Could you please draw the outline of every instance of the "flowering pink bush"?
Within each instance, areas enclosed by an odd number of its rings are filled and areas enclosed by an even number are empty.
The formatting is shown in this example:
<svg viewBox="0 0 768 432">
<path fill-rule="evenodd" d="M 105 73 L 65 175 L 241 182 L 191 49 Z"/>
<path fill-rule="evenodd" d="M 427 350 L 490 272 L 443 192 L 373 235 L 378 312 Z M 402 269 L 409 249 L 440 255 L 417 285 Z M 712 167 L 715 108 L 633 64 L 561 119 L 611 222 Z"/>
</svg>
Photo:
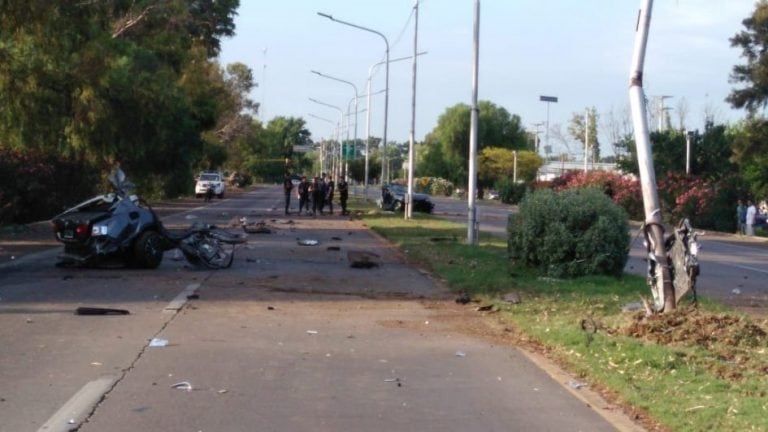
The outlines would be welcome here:
<svg viewBox="0 0 768 432">
<path fill-rule="evenodd" d="M 709 212 L 715 196 L 715 185 L 699 177 L 691 176 L 687 176 L 681 173 L 668 172 L 666 176 L 658 182 L 659 193 L 662 203 L 662 207 L 674 220 L 684 218 L 695 219 L 699 216 Z"/>
<path fill-rule="evenodd" d="M 643 218 L 643 206 L 641 188 L 638 180 L 632 176 L 626 176 L 613 172 L 596 170 L 587 172 L 586 174 L 582 171 L 570 171 L 557 178 L 552 181 L 552 188 L 558 191 L 573 188 L 594 187 L 603 191 L 617 204 L 623 207 L 627 212 L 631 218 Z"/>
</svg>

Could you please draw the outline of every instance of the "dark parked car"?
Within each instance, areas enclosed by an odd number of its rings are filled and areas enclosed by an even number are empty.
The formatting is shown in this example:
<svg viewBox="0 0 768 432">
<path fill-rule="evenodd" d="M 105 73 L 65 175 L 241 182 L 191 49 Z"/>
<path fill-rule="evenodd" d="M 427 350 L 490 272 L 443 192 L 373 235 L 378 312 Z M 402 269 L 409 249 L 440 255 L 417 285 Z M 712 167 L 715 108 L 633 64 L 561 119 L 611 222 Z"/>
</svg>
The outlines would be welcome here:
<svg viewBox="0 0 768 432">
<path fill-rule="evenodd" d="M 387 184 L 382 187 L 382 196 L 378 201 L 379 207 L 385 210 L 394 211 L 404 211 L 407 192 L 407 187 L 396 184 Z M 413 210 L 426 213 L 431 213 L 435 204 L 431 202 L 429 195 L 421 193 L 413 193 Z"/>
</svg>

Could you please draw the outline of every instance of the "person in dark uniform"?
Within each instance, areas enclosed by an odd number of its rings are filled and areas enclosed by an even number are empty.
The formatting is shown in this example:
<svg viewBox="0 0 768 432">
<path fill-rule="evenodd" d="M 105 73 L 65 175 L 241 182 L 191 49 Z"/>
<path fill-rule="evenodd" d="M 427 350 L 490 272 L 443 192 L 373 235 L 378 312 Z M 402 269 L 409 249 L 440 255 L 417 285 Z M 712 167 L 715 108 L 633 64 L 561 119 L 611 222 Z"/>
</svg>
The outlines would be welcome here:
<svg viewBox="0 0 768 432">
<path fill-rule="evenodd" d="M 348 213 L 347 209 L 348 191 L 348 184 L 344 178 L 340 178 L 339 182 L 337 187 L 340 195 L 340 203 L 342 211 L 341 214 L 346 216 Z"/>
<path fill-rule="evenodd" d="M 283 185 L 285 197 L 285 215 L 290 215 L 289 207 L 290 209 L 290 203 L 291 193 L 293 188 L 293 184 L 289 172 L 285 172 L 284 177 L 284 181 Z"/>
<path fill-rule="evenodd" d="M 335 189 L 335 184 L 332 178 L 328 176 L 328 180 L 326 182 L 326 190 L 325 201 L 329 207 L 329 211 L 332 216 L 333 212 L 333 201 Z"/>
<path fill-rule="evenodd" d="M 309 205 L 309 199 L 310 183 L 305 176 L 301 176 L 301 181 L 298 186 L 299 206 L 299 216 L 303 209 L 308 214 L 310 210 Z"/>
<path fill-rule="evenodd" d="M 323 212 L 324 190 L 324 185 L 322 179 L 319 177 L 315 177 L 312 186 L 313 194 L 312 192 L 313 210 L 313 214 L 315 215 L 319 212 L 322 216 Z"/>
</svg>

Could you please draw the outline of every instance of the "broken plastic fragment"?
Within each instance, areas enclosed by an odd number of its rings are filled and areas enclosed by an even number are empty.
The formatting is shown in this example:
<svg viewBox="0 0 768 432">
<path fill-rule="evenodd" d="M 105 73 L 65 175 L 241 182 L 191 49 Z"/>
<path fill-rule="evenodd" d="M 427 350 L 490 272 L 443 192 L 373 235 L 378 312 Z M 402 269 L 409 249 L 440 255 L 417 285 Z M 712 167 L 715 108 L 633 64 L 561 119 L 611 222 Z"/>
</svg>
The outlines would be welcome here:
<svg viewBox="0 0 768 432">
<path fill-rule="evenodd" d="M 318 331 L 314 330 L 307 330 L 306 333 L 309 334 L 314 335 L 318 334 Z"/>
<path fill-rule="evenodd" d="M 574 389 L 580 389 L 587 386 L 587 384 L 583 382 L 579 382 L 571 380 L 568 383 L 569 386 Z"/>
<path fill-rule="evenodd" d="M 466 357 L 466 353 L 462 351 L 458 351 L 454 354 L 458 357 Z"/>
<path fill-rule="evenodd" d="M 164 347 L 168 345 L 168 340 L 158 338 L 154 338 L 149 342 L 149 347 Z"/>
<path fill-rule="evenodd" d="M 319 244 L 319 241 L 312 239 L 299 239 L 298 242 L 299 245 L 306 246 L 315 246 Z"/>
</svg>

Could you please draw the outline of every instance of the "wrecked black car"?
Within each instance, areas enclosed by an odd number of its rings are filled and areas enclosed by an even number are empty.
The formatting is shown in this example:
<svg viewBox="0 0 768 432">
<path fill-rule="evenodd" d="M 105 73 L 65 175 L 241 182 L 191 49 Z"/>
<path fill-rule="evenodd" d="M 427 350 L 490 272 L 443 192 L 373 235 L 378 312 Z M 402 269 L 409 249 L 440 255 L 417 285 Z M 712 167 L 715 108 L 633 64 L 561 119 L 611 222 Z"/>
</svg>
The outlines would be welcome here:
<svg viewBox="0 0 768 432">
<path fill-rule="evenodd" d="M 407 187 L 397 184 L 387 184 L 382 187 L 382 194 L 381 198 L 377 200 L 377 204 L 381 209 L 391 211 L 404 211 L 407 193 Z M 430 199 L 429 195 L 421 193 L 413 193 L 413 210 L 418 212 L 431 213 L 434 207 L 434 203 Z"/>
</svg>

